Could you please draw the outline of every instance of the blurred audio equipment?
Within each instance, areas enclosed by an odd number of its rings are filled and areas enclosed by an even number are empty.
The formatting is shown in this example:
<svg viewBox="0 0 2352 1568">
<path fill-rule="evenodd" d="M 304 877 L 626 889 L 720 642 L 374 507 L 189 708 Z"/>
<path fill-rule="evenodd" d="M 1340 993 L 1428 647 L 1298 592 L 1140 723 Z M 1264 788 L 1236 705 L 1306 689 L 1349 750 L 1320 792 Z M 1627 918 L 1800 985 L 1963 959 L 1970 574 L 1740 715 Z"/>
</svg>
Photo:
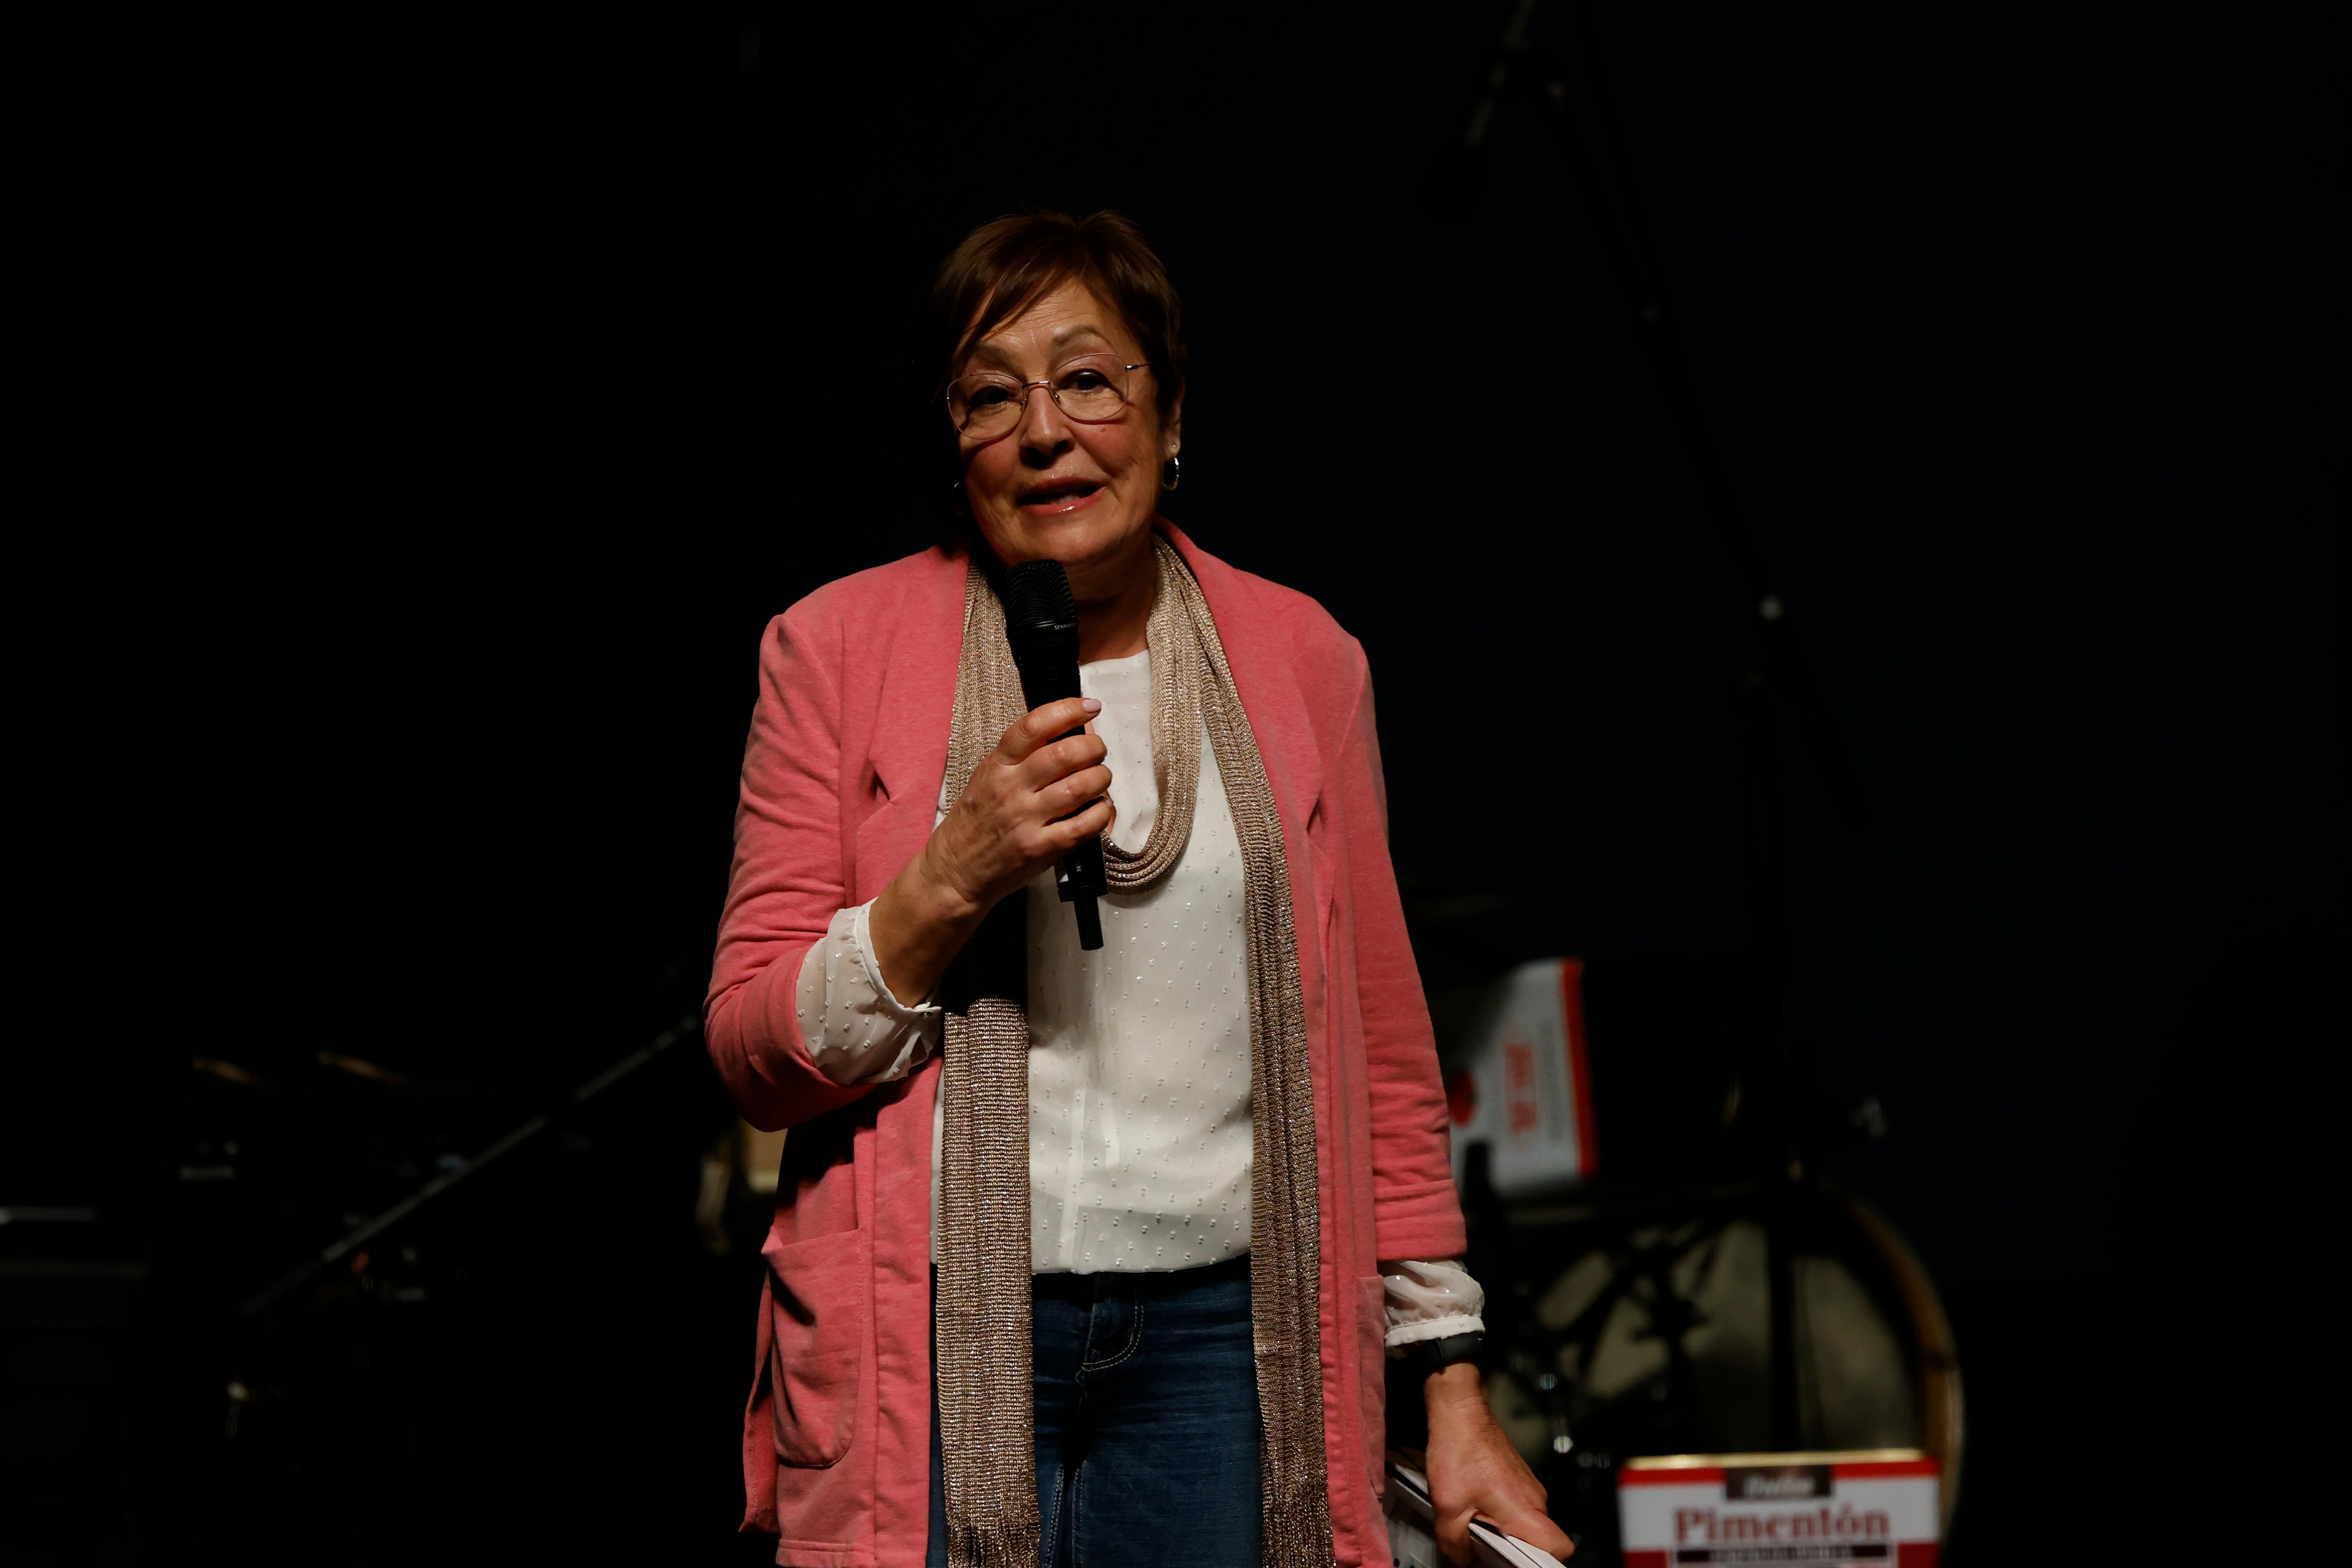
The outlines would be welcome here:
<svg viewBox="0 0 2352 1568">
<path fill-rule="evenodd" d="M 453 1159 L 415 1191 L 372 1217 L 358 1218 L 348 1232 L 245 1301 L 238 1311 L 247 1319 L 257 1318 L 329 1269 L 366 1258 L 362 1248 L 404 1224 L 451 1189 L 483 1171 L 549 1129 L 560 1116 L 590 1101 L 683 1039 L 698 1035 L 702 1024 L 698 1014 L 688 1014 L 647 1043 L 560 1100 L 556 1104 L 522 1122 L 469 1158 Z"/>
<path fill-rule="evenodd" d="M 1591 1188 L 1595 1222 L 1620 1227 L 1653 1201 L 1646 1229 L 1622 1232 L 1608 1246 L 1652 1256 L 1664 1237 L 1689 1228 L 1695 1251 L 1640 1274 L 1662 1314 L 1650 1330 L 1660 1349 L 1696 1329 L 1674 1271 L 1717 1257 L 1734 1216 L 1720 1203 L 1735 1192 L 1762 1257 L 1761 1360 L 1750 1368 L 1767 1428 L 1759 1441 L 1706 1446 L 1789 1450 L 1804 1445 L 1822 1384 L 1809 1368 L 1803 1311 L 1807 1223 L 1829 1198 L 1816 1184 L 1820 1125 L 1802 1049 L 1790 1016 L 1789 866 L 1779 730 L 1788 721 L 1816 762 L 1836 813 L 1851 826 L 1864 821 L 1865 805 L 1801 654 L 1790 604 L 1772 583 L 1704 418 L 1610 85 L 1602 29 L 1589 3 L 1516 0 L 1488 58 L 1464 131 L 1442 151 L 1431 197 L 1443 213 L 1469 208 L 1509 95 L 1523 87 L 1549 120 L 1562 163 L 1590 219 L 1590 232 L 1691 464 L 1707 514 L 1738 578 L 1742 658 L 1734 687 L 1753 978 L 1732 1034 L 1735 1069 L 1726 1088 L 1705 1056 L 1626 1053 L 1635 1077 L 1649 1076 L 1647 1096 L 1613 1093 L 1603 1069 L 1610 1035 L 1585 994 L 1594 1147 L 1568 1148 L 1569 1119 L 1544 1136 L 1546 1087 L 1575 1079 L 1546 1077 L 1528 1017 L 1515 1037 L 1506 1021 L 1496 1058 L 1504 1103 L 1485 1141 L 1473 1142 L 1460 1167 L 1466 1200 L 1492 1210 L 1539 1187 Z M 1635 1121 L 1675 1103 L 1673 1078 L 1704 1091 L 1725 1090 L 1714 1131 L 1681 1127 L 1682 1137 L 1614 1136 L 1611 1107 Z M 1688 1375 L 1654 1385 L 1658 1408 L 1692 1411 Z M 1549 1387 L 1583 1380 L 1580 1370 L 1541 1372 Z M 1622 1158 L 1651 1168 L 1611 1170 Z M 1533 1070 L 1514 1081 L 1514 1060 Z"/>
<path fill-rule="evenodd" d="M 757 1128 L 746 1121 L 738 1121 L 738 1169 L 749 1191 L 762 1197 L 771 1197 L 778 1191 L 782 1158 L 787 1139 L 787 1130 L 768 1131 Z"/>
<path fill-rule="evenodd" d="M 147 1428 L 148 1357 L 156 1339 L 149 1270 L 137 1263 L 16 1254 L 30 1234 L 89 1229 L 87 1223 L 17 1218 L 44 1210 L 3 1209 L 12 1254 L 0 1257 L 0 1563 L 131 1563 L 169 1554 L 145 1533 L 155 1436 Z"/>
<path fill-rule="evenodd" d="M 1956 1498 L 1965 1437 L 1958 1359 L 1935 1288 L 1892 1226 L 1810 1170 L 1794 1182 L 1770 1169 L 1780 1124 L 1769 1107 L 1776 1065 L 1760 1044 L 1756 969 L 1735 960 L 1598 957 L 1542 959 L 1434 1000 L 1473 1272 L 1486 1289 L 1488 1393 L 1501 1426 L 1543 1481 L 1587 1568 L 1617 1563 L 1621 1482 L 1630 1463 L 1670 1455 L 1915 1449 L 1935 1463 L 1941 1531 Z M 1391 1441 L 1412 1442 L 1409 1391 L 1391 1386 Z"/>
<path fill-rule="evenodd" d="M 780 1184 L 781 1165 L 787 1135 L 785 1130 L 762 1131 L 740 1118 L 708 1148 L 701 1161 L 695 1212 L 696 1229 L 705 1250 L 717 1258 L 738 1252 L 756 1253 L 772 1218 L 773 1199 Z"/>
<path fill-rule="evenodd" d="M 1918 1448 L 1939 1463 L 1945 1519 L 1957 1497 L 1965 1439 L 1958 1364 L 1944 1313 L 1925 1272 L 1890 1226 L 1865 1206 L 1825 1185 L 1807 1185 L 1796 1197 L 1729 1182 L 1709 1189 L 1632 1196 L 1581 1194 L 1542 1204 L 1484 1203 L 1471 1234 L 1470 1268 L 1486 1288 L 1488 1391 L 1499 1423 L 1547 1486 L 1562 1523 L 1590 1539 L 1589 1564 L 1612 1562 L 1618 1474 L 1629 1459 L 1657 1455 L 1769 1450 L 1774 1241 L 1789 1260 L 1797 1376 L 1792 1392 L 1806 1447 L 1841 1449 Z"/>
</svg>

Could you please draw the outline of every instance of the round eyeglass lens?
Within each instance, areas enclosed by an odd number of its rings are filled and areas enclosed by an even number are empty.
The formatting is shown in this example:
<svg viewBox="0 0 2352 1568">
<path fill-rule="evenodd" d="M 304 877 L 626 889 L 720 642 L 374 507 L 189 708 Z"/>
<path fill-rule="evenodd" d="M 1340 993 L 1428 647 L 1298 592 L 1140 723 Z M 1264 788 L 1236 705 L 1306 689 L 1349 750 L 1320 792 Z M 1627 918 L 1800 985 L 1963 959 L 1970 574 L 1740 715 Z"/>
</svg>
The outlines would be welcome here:
<svg viewBox="0 0 2352 1568">
<path fill-rule="evenodd" d="M 959 431 L 970 431 L 1010 423 L 1024 401 L 1024 389 L 1009 378 L 984 375 L 961 378 L 950 385 L 949 398 L 950 416 Z"/>
<path fill-rule="evenodd" d="M 1115 360 L 1074 362 L 1056 375 L 1054 390 L 1057 404 L 1071 416 L 1082 420 L 1106 420 L 1116 416 L 1125 403 L 1124 386 L 1129 372 Z"/>
</svg>

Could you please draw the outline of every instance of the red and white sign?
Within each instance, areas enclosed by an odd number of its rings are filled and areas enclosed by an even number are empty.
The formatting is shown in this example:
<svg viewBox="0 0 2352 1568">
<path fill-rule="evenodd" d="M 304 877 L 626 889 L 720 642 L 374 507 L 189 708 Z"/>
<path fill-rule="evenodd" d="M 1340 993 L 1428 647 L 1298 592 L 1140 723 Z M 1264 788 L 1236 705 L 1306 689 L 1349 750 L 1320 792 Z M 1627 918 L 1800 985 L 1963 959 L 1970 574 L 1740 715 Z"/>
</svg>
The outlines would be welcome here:
<svg viewBox="0 0 2352 1568">
<path fill-rule="evenodd" d="M 1631 1459 L 1618 1478 L 1624 1568 L 1664 1568 L 1680 1564 L 1801 1565 L 1805 1568 L 1935 1568 L 1939 1554 L 1937 1462 L 1915 1450 L 1884 1450 L 1863 1453 L 1768 1454 Z"/>
<path fill-rule="evenodd" d="M 1506 1198 L 1531 1197 L 1591 1178 L 1598 1163 L 1580 993 L 1581 960 L 1565 957 L 1523 964 L 1494 986 L 1483 1000 L 1447 1080 L 1455 1175 L 1460 1181 L 1470 1146 L 1483 1142 L 1489 1146 L 1489 1175 L 1498 1194 Z"/>
</svg>

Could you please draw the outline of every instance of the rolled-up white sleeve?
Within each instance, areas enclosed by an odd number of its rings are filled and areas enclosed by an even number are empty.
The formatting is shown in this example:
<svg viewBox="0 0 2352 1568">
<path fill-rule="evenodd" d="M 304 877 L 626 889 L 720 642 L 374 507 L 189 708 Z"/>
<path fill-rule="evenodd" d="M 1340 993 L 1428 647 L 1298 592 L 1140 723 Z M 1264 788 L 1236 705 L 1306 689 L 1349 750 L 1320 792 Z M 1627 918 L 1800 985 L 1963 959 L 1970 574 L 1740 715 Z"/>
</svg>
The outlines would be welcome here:
<svg viewBox="0 0 2352 1568">
<path fill-rule="evenodd" d="M 1484 1291 L 1459 1261 L 1447 1259 L 1381 1262 L 1387 1318 L 1386 1347 L 1393 1355 L 1409 1344 L 1483 1331 Z"/>
<path fill-rule="evenodd" d="M 869 926 L 870 903 L 835 912 L 824 937 L 808 949 L 795 984 L 795 1006 L 803 1037 L 812 1060 L 828 1078 L 844 1085 L 888 1081 L 901 1078 L 936 1050 L 941 1030 L 941 1008 L 932 1005 L 908 1006 L 898 1000 L 882 980 L 871 943 Z"/>
</svg>

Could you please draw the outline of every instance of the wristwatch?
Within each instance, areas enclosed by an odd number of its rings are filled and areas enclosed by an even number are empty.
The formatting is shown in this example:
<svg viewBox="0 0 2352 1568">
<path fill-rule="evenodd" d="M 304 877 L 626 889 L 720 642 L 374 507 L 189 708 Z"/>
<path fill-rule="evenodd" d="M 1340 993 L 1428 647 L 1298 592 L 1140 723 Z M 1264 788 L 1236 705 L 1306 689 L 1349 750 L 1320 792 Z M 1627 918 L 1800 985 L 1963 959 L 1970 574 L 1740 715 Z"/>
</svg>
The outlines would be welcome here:
<svg viewBox="0 0 2352 1568">
<path fill-rule="evenodd" d="M 1397 1359 L 1414 1377 L 1426 1379 L 1456 1363 L 1478 1361 L 1483 1348 L 1484 1332 L 1473 1331 L 1412 1342 L 1404 1347 Z"/>
</svg>

